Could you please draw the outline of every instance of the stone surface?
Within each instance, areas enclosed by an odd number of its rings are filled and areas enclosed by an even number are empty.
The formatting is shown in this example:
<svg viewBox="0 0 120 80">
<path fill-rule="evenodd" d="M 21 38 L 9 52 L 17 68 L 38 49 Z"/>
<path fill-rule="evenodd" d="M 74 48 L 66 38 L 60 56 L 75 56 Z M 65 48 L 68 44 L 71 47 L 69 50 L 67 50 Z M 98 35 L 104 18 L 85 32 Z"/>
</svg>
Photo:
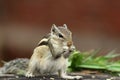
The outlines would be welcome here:
<svg viewBox="0 0 120 80">
<path fill-rule="evenodd" d="M 0 80 L 66 80 L 59 77 L 56 75 L 47 75 L 37 76 L 32 78 L 28 78 L 24 76 L 20 75 L 4 74 L 2 75 L 0 75 Z M 120 80 L 120 78 L 119 77 L 115 77 L 107 75 L 102 75 L 98 74 L 100 75 L 94 74 L 85 74 L 87 75 L 83 74 L 74 73 L 75 76 L 75 74 L 78 75 L 84 76 L 82 77 L 84 78 L 79 80 Z"/>
</svg>

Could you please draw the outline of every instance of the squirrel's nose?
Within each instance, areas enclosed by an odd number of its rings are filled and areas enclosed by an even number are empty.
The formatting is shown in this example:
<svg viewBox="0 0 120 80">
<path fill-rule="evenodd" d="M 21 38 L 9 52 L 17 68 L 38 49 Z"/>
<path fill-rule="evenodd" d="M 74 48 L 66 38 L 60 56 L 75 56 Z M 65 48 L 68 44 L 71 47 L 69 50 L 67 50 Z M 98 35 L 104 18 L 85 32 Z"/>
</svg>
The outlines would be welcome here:
<svg viewBox="0 0 120 80">
<path fill-rule="evenodd" d="M 70 42 L 67 42 L 67 46 L 70 47 L 71 47 L 72 43 L 72 41 L 68 41 Z"/>
</svg>

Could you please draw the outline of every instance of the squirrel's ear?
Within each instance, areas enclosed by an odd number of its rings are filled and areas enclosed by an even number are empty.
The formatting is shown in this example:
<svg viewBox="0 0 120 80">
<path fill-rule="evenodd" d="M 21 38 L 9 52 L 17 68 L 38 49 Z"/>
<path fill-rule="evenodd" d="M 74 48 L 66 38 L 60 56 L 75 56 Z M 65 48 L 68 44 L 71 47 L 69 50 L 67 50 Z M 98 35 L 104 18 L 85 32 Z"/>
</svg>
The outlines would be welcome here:
<svg viewBox="0 0 120 80">
<path fill-rule="evenodd" d="M 67 25 L 65 24 L 63 24 L 63 28 L 64 26 L 67 30 Z"/>
<path fill-rule="evenodd" d="M 54 24 L 53 23 L 51 30 L 52 33 L 56 33 L 54 32 L 58 31 L 58 29 L 56 25 Z"/>
</svg>

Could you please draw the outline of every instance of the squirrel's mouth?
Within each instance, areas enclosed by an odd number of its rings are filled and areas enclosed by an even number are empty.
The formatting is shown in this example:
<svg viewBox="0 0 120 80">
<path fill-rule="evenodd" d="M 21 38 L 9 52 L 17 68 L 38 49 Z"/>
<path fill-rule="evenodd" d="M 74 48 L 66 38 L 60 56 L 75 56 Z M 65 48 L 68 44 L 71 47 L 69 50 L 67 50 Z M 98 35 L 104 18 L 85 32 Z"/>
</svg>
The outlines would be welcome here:
<svg viewBox="0 0 120 80">
<path fill-rule="evenodd" d="M 68 58 L 73 51 L 74 50 L 67 50 L 69 51 L 64 51 L 63 54 L 64 58 Z"/>
<path fill-rule="evenodd" d="M 54 59 L 57 59 L 61 57 L 62 55 L 64 58 L 68 58 L 73 51 L 71 50 L 66 50 L 68 51 L 64 51 L 60 54 L 56 55 Z"/>
</svg>

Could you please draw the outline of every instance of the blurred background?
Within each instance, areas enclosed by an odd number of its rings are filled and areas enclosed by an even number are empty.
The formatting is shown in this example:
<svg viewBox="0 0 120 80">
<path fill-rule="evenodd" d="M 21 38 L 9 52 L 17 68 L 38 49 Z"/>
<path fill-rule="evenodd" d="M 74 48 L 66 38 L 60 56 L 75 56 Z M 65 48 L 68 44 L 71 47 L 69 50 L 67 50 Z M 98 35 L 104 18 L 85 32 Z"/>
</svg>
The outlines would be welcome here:
<svg viewBox="0 0 120 80">
<path fill-rule="evenodd" d="M 22 57 L 27 57 L 29 58 L 32 54 L 33 50 L 37 45 L 37 44 L 42 37 L 43 36 L 50 32 L 50 27 L 51 29 L 52 24 L 60 25 L 67 24 L 73 34 L 73 40 L 75 45 L 78 50 L 83 51 L 100 48 L 103 48 L 105 51 L 115 49 L 115 47 L 119 53 L 120 51 L 120 0 L 0 0 L 0 60 L 4 60 L 6 61 L 17 58 Z"/>
</svg>

